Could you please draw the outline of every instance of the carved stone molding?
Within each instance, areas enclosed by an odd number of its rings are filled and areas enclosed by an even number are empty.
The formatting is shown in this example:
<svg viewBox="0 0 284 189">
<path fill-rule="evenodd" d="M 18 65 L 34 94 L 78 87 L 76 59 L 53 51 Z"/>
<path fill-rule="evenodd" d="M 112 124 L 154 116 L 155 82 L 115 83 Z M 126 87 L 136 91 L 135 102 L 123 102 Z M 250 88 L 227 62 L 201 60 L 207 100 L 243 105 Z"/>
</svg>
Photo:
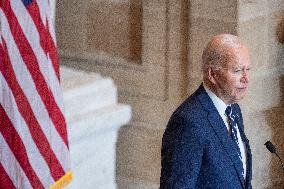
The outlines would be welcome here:
<svg viewBox="0 0 284 189">
<path fill-rule="evenodd" d="M 76 7 L 77 2 L 61 0 L 58 4 L 57 8 L 61 10 L 68 6 L 66 11 L 59 12 L 59 18 L 57 18 L 57 24 L 59 40 L 58 41 L 60 52 L 61 61 L 63 64 L 83 69 L 87 71 L 97 71 L 104 75 L 112 76 L 115 81 L 118 85 L 121 94 L 127 94 L 133 96 L 150 98 L 164 101 L 168 99 L 169 78 L 168 61 L 167 57 L 168 53 L 168 1 L 162 1 L 157 4 L 152 2 L 153 6 L 149 6 L 149 2 L 143 2 L 140 0 L 132 0 L 119 2 L 109 1 L 87 1 L 84 6 Z M 78 36 L 75 40 L 74 35 L 70 25 L 75 25 L 75 30 Z M 82 18 L 72 20 L 75 12 Z M 68 22 L 63 21 L 67 19 L 72 21 Z M 127 15 L 124 11 L 128 11 Z"/>
</svg>

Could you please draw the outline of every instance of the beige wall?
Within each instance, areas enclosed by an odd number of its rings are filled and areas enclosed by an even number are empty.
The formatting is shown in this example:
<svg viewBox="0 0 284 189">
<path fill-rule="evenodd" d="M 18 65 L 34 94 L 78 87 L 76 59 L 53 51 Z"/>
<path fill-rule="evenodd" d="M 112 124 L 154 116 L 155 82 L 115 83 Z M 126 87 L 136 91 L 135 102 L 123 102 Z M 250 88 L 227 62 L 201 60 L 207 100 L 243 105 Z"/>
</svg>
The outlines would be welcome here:
<svg viewBox="0 0 284 189">
<path fill-rule="evenodd" d="M 264 142 L 270 139 L 276 144 L 284 157 L 284 140 L 283 111 L 284 71 L 284 45 L 278 41 L 283 40 L 284 6 L 283 0 L 170 0 L 96 0 L 88 0 L 82 3 L 72 0 L 59 0 L 57 4 L 57 15 L 56 20 L 58 42 L 62 64 L 93 72 L 99 72 L 104 75 L 111 76 L 119 87 L 119 101 L 132 105 L 134 113 L 132 123 L 120 130 L 117 146 L 117 179 L 118 187 L 122 189 L 129 188 L 158 188 L 160 172 L 160 156 L 161 138 L 170 114 L 174 109 L 186 96 L 194 91 L 201 81 L 200 72 L 200 57 L 205 44 L 212 35 L 226 32 L 238 35 L 251 47 L 253 65 L 249 95 L 241 104 L 244 114 L 247 134 L 250 139 L 253 152 L 254 188 L 283 188 L 284 184 L 283 174 L 277 161 L 276 157 L 270 155 L 264 148 Z"/>
</svg>

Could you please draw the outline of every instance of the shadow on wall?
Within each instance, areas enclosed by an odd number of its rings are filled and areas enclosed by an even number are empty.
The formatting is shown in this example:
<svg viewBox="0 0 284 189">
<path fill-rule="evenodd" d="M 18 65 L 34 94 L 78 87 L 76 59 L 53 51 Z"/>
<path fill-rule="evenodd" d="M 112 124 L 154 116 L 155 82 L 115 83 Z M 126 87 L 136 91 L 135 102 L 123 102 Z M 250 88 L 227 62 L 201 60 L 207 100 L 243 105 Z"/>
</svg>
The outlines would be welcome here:
<svg viewBox="0 0 284 189">
<path fill-rule="evenodd" d="M 276 35 L 279 42 L 283 44 L 284 44 L 284 20 L 281 20 L 283 21 L 279 23 L 277 27 Z"/>
</svg>

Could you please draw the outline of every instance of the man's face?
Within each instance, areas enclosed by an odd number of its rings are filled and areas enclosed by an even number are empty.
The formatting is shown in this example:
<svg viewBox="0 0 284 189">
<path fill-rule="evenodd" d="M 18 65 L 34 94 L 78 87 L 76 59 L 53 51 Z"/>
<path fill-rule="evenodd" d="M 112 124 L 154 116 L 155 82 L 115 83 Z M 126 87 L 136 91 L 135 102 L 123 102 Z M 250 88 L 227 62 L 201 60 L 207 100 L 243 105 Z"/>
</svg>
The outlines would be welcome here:
<svg viewBox="0 0 284 189">
<path fill-rule="evenodd" d="M 227 61 L 222 64 L 220 69 L 213 71 L 214 82 L 214 86 L 218 97 L 222 99 L 226 104 L 230 104 L 235 103 L 244 98 L 248 88 L 249 78 L 250 62 L 250 58 L 248 49 L 244 46 L 237 50 L 230 50 L 230 55 Z"/>
</svg>

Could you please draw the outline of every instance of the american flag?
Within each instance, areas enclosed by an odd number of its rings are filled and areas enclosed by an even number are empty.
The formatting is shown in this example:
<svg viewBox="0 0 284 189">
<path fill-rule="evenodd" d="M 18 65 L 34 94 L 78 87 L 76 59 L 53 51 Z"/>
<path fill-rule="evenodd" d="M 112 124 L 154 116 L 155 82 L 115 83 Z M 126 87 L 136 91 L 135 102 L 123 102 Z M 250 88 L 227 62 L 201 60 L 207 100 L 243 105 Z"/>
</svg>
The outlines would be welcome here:
<svg viewBox="0 0 284 189">
<path fill-rule="evenodd" d="M 66 126 L 65 119 L 63 113 L 63 101 L 59 81 L 60 80 L 54 28 L 51 12 L 51 4 L 50 0 L 0 0 L 0 189 L 22 189 L 61 188 L 71 181 L 72 175 L 70 171 L 70 160 Z"/>
</svg>

